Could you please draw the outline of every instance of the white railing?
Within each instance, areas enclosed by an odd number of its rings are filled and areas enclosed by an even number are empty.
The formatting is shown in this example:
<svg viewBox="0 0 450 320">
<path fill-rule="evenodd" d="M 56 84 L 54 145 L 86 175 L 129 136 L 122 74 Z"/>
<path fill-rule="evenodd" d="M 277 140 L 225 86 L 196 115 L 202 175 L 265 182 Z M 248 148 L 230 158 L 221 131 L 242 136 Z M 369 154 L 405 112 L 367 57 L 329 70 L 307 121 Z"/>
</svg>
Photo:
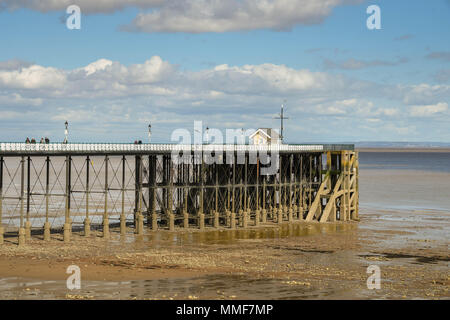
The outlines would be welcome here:
<svg viewBox="0 0 450 320">
<path fill-rule="evenodd" d="M 218 152 L 225 151 L 239 151 L 243 152 L 254 151 L 269 151 L 273 152 L 298 151 L 323 151 L 323 145 L 294 145 L 282 144 L 260 145 L 240 145 L 224 144 L 226 145 L 210 144 L 201 145 L 199 144 L 190 145 L 176 144 L 137 144 L 103 143 L 71 143 L 67 144 L 59 143 L 42 144 L 18 143 L 0 143 L 0 153 L 17 152 L 42 153 L 43 152 L 55 153 L 72 152 L 76 153 L 105 152 L 118 153 L 122 152 L 171 151 L 204 151 L 209 152 L 214 151 Z"/>
</svg>

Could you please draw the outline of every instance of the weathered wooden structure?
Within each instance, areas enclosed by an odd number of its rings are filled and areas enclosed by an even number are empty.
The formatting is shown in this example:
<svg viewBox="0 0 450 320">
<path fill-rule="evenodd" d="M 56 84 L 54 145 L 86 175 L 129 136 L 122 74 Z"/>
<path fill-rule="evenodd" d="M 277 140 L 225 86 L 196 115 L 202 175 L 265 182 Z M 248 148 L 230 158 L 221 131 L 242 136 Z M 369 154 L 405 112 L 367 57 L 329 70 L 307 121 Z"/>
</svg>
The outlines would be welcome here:
<svg viewBox="0 0 450 320">
<path fill-rule="evenodd" d="M 147 230 L 189 228 L 243 228 L 269 224 L 299 221 L 316 221 L 320 222 L 358 220 L 358 156 L 352 145 L 225 145 L 119 144 L 42 144 L 0 143 L 0 243 L 4 242 L 4 236 L 18 237 L 18 243 L 23 245 L 33 234 L 39 234 L 45 240 L 49 240 L 52 232 L 63 232 L 65 241 L 69 241 L 74 228 L 84 229 L 84 235 L 89 236 L 93 228 L 101 230 L 104 237 L 110 237 L 110 225 L 116 225 L 121 234 L 127 233 L 127 225 L 133 227 L 136 234 L 143 234 Z"/>
</svg>

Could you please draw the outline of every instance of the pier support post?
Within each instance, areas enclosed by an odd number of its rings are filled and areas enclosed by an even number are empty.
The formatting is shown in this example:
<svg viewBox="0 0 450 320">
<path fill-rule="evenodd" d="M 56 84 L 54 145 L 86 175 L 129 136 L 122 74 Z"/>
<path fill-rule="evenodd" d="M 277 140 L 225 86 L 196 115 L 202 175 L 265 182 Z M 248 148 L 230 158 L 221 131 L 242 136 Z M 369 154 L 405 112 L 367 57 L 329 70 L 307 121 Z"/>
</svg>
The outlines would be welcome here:
<svg viewBox="0 0 450 320">
<path fill-rule="evenodd" d="M 231 212 L 230 215 L 230 227 L 231 229 L 235 229 L 236 227 L 236 214 L 235 212 Z"/>
<path fill-rule="evenodd" d="M 215 210 L 213 213 L 214 218 L 213 223 L 213 227 L 215 228 L 219 228 L 219 212 Z"/>
<path fill-rule="evenodd" d="M 283 209 L 281 203 L 280 206 L 278 210 L 278 212 L 277 223 L 280 224 L 283 222 Z"/>
<path fill-rule="evenodd" d="M 260 211 L 261 210 L 257 209 L 255 211 L 255 226 L 259 226 L 260 224 Z"/>
<path fill-rule="evenodd" d="M 122 213 L 120 216 L 120 233 L 121 235 L 125 235 L 126 233 L 126 218 L 125 214 Z"/>
<path fill-rule="evenodd" d="M 293 210 L 294 209 L 290 208 L 288 210 L 288 221 L 291 222 L 293 221 Z"/>
<path fill-rule="evenodd" d="M 45 222 L 44 225 L 44 241 L 50 241 L 51 237 L 50 228 L 50 224 L 49 222 Z"/>
<path fill-rule="evenodd" d="M 243 210 L 242 217 L 242 226 L 243 228 L 247 228 L 248 226 L 248 212 L 246 209 L 244 212 Z"/>
<path fill-rule="evenodd" d="M 25 244 L 26 243 L 25 234 L 25 228 L 21 227 L 20 229 L 19 227 L 18 243 L 19 246 L 21 246 Z"/>
<path fill-rule="evenodd" d="M 125 236 L 126 232 L 126 225 L 125 204 L 125 199 L 126 179 L 126 157 L 122 155 L 122 171 L 121 192 L 121 204 L 120 225 L 120 234 Z"/>
<path fill-rule="evenodd" d="M 89 238 L 90 234 L 90 229 L 89 208 L 89 199 L 90 189 L 89 191 L 90 179 L 89 171 L 91 165 L 90 158 L 88 155 L 86 158 L 86 179 L 85 194 L 86 200 L 85 198 L 86 203 L 86 207 L 85 212 L 86 216 L 84 222 L 84 236 Z"/>
<path fill-rule="evenodd" d="M 46 156 L 46 181 L 45 202 L 45 222 L 43 227 L 44 231 L 44 241 L 50 241 L 51 237 L 50 232 L 49 213 L 49 200 L 50 194 L 49 196 L 49 191 L 50 179 L 49 181 L 50 173 L 50 157 Z"/>
<path fill-rule="evenodd" d="M 229 210 L 227 209 L 226 208 L 225 215 L 225 226 L 230 227 L 231 225 L 230 218 L 231 214 Z"/>
<path fill-rule="evenodd" d="M 183 228 L 189 228 L 189 223 L 188 204 L 188 193 L 186 185 L 187 182 L 185 180 L 185 186 L 182 190 L 183 194 Z M 184 165 L 183 166 L 184 168 Z"/>
<path fill-rule="evenodd" d="M 32 240 L 31 239 L 31 223 L 30 221 L 26 221 L 25 224 L 25 235 L 26 241 Z"/>
<path fill-rule="evenodd" d="M 183 215 L 183 227 L 185 228 L 189 228 L 189 214 L 186 212 L 184 212 Z"/>
<path fill-rule="evenodd" d="M 169 223 L 169 229 L 170 231 L 174 231 L 175 229 L 175 222 L 174 215 L 175 214 L 171 213 L 168 215 Z"/>
<path fill-rule="evenodd" d="M 202 230 L 204 229 L 205 225 L 205 215 L 203 213 L 199 213 L 198 217 L 199 221 L 199 229 Z"/>
<path fill-rule="evenodd" d="M 85 218 L 84 223 L 84 235 L 85 237 L 89 237 L 90 235 L 90 230 L 91 232 L 90 228 L 91 228 L 90 218 Z"/>
<path fill-rule="evenodd" d="M 238 214 L 238 225 L 239 227 L 243 227 L 243 220 L 244 214 L 242 209 L 239 209 Z"/>
<path fill-rule="evenodd" d="M 260 222 L 265 223 L 267 222 L 267 211 L 266 209 L 262 209 L 262 213 L 261 211 L 262 217 L 262 221 Z"/>
<path fill-rule="evenodd" d="M 65 223 L 64 225 L 63 234 L 63 238 L 64 242 L 69 242 L 70 240 L 70 225 L 69 223 Z"/>
<path fill-rule="evenodd" d="M 135 203 L 135 231 L 137 235 L 142 235 L 144 230 L 143 231 L 144 223 L 144 218 L 142 212 L 142 197 L 143 199 L 142 190 L 143 169 L 142 160 L 142 156 L 139 155 L 135 157 L 136 166 L 135 164 L 135 172 L 136 170 L 135 177 L 136 188 L 135 195 L 136 196 Z"/>
<path fill-rule="evenodd" d="M 31 194 L 31 158 L 29 155 L 27 158 L 27 191 L 26 212 L 25 233 L 25 237 L 26 241 L 32 240 L 31 239 L 31 229 L 30 214 Z"/>
<path fill-rule="evenodd" d="M 168 186 L 169 184 L 167 198 L 168 196 L 167 202 L 168 207 L 167 209 L 168 213 L 167 211 L 168 226 L 170 231 L 174 231 L 175 229 L 175 217 L 173 211 L 174 200 L 173 197 L 173 188 L 174 170 L 170 156 L 168 156 L 167 159 L 167 165 L 169 166 L 168 175 Z"/>
<path fill-rule="evenodd" d="M 66 186 L 65 193 L 66 191 L 65 200 L 65 221 L 63 229 L 63 238 L 64 242 L 69 242 L 70 240 L 71 231 L 70 216 L 70 178 L 71 168 L 70 166 L 71 158 L 70 156 L 66 156 Z"/>
<path fill-rule="evenodd" d="M 25 244 L 25 238 L 24 217 L 23 218 L 24 211 L 24 172 L 25 168 L 24 167 L 25 159 L 22 155 L 21 162 L 21 180 L 20 201 L 20 223 L 18 237 L 18 244 L 21 245 Z"/>
<path fill-rule="evenodd" d="M 110 236 L 109 224 L 109 220 L 107 217 L 103 219 L 103 237 L 105 238 L 109 238 Z"/>
<path fill-rule="evenodd" d="M 138 213 L 137 218 L 137 234 L 139 235 L 143 235 L 144 225 L 144 218 L 142 213 Z"/>
<path fill-rule="evenodd" d="M 150 225 L 152 230 L 155 231 L 158 229 L 157 217 L 156 206 L 157 199 L 156 194 L 157 182 L 156 178 L 157 172 L 157 156 L 152 155 L 149 159 L 149 170 L 150 174 L 149 179 L 149 184 L 151 184 L 150 195 L 151 199 L 151 203 L 150 208 L 151 216 L 150 214 L 151 221 Z"/>
<path fill-rule="evenodd" d="M 151 220 L 152 218 L 152 224 L 151 224 L 153 232 L 154 230 L 155 232 L 158 228 L 157 218 L 157 214 L 155 213 L 156 212 L 152 213 Z"/>
<path fill-rule="evenodd" d="M 108 183 L 108 170 L 109 160 L 108 156 L 105 156 L 105 180 L 104 201 L 104 205 L 103 226 L 103 237 L 107 240 L 110 236 L 109 223 L 108 210 L 108 194 L 109 190 Z"/>
</svg>

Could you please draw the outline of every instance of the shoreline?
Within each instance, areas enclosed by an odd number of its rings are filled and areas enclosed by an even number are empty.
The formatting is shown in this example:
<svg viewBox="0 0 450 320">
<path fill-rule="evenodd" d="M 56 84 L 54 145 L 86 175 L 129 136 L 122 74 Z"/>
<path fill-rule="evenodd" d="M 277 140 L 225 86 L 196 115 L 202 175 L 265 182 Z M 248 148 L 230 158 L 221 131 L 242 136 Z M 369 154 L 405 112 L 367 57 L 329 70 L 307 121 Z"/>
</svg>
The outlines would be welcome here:
<svg viewBox="0 0 450 320">
<path fill-rule="evenodd" d="M 4 284 L 13 289 L 5 290 L 0 282 L 0 298 L 38 299 L 42 297 L 76 299 L 114 299 L 118 298 L 159 299 L 275 299 L 279 298 L 308 299 L 319 297 L 323 299 L 412 298 L 433 298 L 448 299 L 450 282 L 448 275 L 448 244 L 445 239 L 433 239 L 434 230 L 447 222 L 444 218 L 427 222 L 419 228 L 415 223 L 388 222 L 379 219 L 380 211 L 364 209 L 360 216 L 361 222 L 341 225 L 347 227 L 341 230 L 328 223 L 299 223 L 298 229 L 288 224 L 269 230 L 274 237 L 264 237 L 265 233 L 257 233 L 254 229 L 216 232 L 204 231 L 181 234 L 157 231 L 151 242 L 147 238 L 137 241 L 132 234 L 123 241 L 116 241 L 117 233 L 110 242 L 98 237 L 87 239 L 76 234 L 68 245 L 56 238 L 42 246 L 42 240 L 37 239 L 20 248 L 10 243 L 0 247 L 0 276 Z M 65 287 L 66 267 L 72 264 L 79 265 L 85 289 L 70 291 Z M 383 290 L 367 290 L 366 283 L 367 276 L 366 267 L 372 264 L 379 264 L 383 275 Z M 403 217 L 411 212 L 390 212 Z M 152 288 L 136 293 L 136 287 L 143 288 Z M 111 286 L 111 281 L 120 282 L 118 286 Z M 35 284 L 26 281 L 30 279 L 36 280 Z M 254 294 L 248 292 L 251 287 Z"/>
</svg>

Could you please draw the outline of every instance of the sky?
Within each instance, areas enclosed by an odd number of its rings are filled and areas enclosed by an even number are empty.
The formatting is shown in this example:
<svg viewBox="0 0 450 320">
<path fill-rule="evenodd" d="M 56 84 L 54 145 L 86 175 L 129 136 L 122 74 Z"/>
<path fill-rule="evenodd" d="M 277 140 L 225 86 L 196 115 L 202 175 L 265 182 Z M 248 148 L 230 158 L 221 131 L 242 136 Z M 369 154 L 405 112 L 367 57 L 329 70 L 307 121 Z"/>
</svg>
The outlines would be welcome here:
<svg viewBox="0 0 450 320">
<path fill-rule="evenodd" d="M 285 100 L 285 143 L 381 141 L 450 142 L 450 0 L 412 1 L 399 0 L 379 1 L 345 0 L 102 0 L 95 1 L 85 0 L 0 0 L 0 141 L 24 141 L 26 137 L 39 139 L 46 136 L 53 142 L 64 140 L 64 121 L 69 122 L 69 140 L 73 142 L 132 142 L 137 139 L 148 142 L 147 127 L 152 124 L 152 142 L 171 142 L 176 129 L 186 129 L 194 134 L 194 121 L 202 121 L 204 128 L 228 129 L 268 127 L 279 128 L 280 124 L 276 117 Z M 69 29 L 66 22 L 72 16 L 65 11 L 73 3 L 81 9 L 80 29 Z M 366 25 L 372 14 L 366 11 L 371 4 L 380 7 L 380 29 L 369 29 Z"/>
</svg>

